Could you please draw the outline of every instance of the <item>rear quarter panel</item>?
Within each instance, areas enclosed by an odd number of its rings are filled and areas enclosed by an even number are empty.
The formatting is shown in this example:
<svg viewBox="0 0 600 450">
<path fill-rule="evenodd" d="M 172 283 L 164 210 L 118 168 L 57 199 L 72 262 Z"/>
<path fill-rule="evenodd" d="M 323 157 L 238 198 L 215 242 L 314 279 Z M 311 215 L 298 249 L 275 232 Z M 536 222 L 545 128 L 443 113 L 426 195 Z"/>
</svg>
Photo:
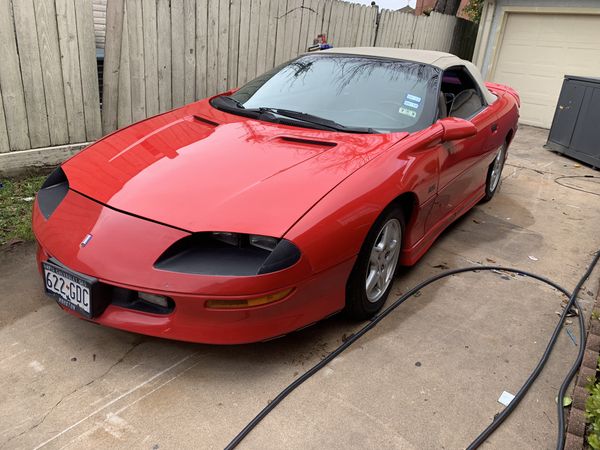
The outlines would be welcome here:
<svg viewBox="0 0 600 450">
<path fill-rule="evenodd" d="M 501 145 L 510 135 L 509 144 L 518 129 L 519 109 L 519 96 L 513 89 L 503 85 L 492 83 L 485 83 L 489 90 L 498 97 L 497 101 L 493 104 L 498 119 L 499 137 L 502 140 Z"/>
</svg>

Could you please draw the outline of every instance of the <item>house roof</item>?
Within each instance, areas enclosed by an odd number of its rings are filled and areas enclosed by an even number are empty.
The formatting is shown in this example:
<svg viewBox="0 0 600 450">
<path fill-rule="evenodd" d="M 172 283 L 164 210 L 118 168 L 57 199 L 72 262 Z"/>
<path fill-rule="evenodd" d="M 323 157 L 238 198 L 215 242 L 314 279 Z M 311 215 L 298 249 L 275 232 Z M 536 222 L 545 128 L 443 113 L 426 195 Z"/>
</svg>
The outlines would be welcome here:
<svg viewBox="0 0 600 450">
<path fill-rule="evenodd" d="M 399 9 L 398 11 L 405 13 L 414 14 L 416 10 L 408 5 L 404 7 Z"/>
<path fill-rule="evenodd" d="M 454 66 L 465 66 L 478 84 L 487 102 L 492 103 L 496 100 L 496 96 L 490 92 L 486 87 L 483 79 L 477 67 L 470 62 L 462 59 L 452 54 L 438 51 L 400 48 L 372 47 L 342 47 L 323 50 L 321 53 L 346 54 L 350 55 L 369 56 L 384 58 L 418 62 L 434 66 L 444 70 Z"/>
</svg>

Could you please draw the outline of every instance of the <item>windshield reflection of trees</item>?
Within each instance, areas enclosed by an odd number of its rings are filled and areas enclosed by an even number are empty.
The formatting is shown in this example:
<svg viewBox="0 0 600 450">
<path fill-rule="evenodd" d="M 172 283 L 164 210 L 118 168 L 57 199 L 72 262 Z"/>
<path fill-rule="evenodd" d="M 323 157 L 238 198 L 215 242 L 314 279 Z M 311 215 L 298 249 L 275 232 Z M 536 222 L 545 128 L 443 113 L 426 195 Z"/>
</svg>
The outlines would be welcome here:
<svg viewBox="0 0 600 450">
<path fill-rule="evenodd" d="M 349 85 L 373 78 L 373 73 L 377 71 L 377 78 L 386 77 L 390 84 L 401 82 L 412 82 L 412 86 L 403 85 L 403 89 L 413 89 L 419 85 L 426 85 L 427 89 L 435 86 L 439 73 L 437 68 L 417 62 L 375 58 L 354 57 L 346 56 L 326 57 L 315 55 L 309 55 L 293 61 L 281 70 L 286 77 L 289 87 L 299 81 L 305 81 L 307 76 L 315 69 L 315 63 L 330 63 L 334 66 L 331 72 L 334 78 L 331 82 L 336 85 L 338 95 Z"/>
<path fill-rule="evenodd" d="M 273 130 L 273 125 L 256 121 L 243 121 L 227 126 L 238 128 L 242 131 L 240 136 L 244 141 L 259 144 L 252 148 L 252 151 L 266 153 L 286 149 L 294 151 L 305 159 L 303 162 L 308 173 L 316 174 L 329 172 L 350 173 L 363 165 L 370 160 L 384 148 L 393 143 L 397 137 L 391 134 L 361 134 L 341 133 L 301 128 L 287 132 L 280 129 Z M 316 143 L 322 140 L 324 144 L 333 142 L 337 143 L 335 147 L 322 146 L 290 141 L 282 141 L 278 139 L 286 136 L 309 140 Z M 231 129 L 223 132 L 232 133 Z"/>
</svg>

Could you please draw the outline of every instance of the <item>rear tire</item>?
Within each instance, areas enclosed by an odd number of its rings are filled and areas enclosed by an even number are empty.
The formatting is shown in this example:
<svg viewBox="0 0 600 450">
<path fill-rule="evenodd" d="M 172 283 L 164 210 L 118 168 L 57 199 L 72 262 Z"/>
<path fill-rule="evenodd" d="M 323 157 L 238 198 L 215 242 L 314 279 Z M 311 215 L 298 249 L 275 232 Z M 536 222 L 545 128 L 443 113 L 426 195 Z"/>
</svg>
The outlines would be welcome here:
<svg viewBox="0 0 600 450">
<path fill-rule="evenodd" d="M 346 312 L 351 318 L 362 320 L 372 317 L 383 307 L 392 288 L 394 276 L 396 272 L 402 244 L 402 238 L 405 226 L 403 212 L 399 207 L 393 207 L 379 217 L 369 232 L 362 246 L 346 286 Z"/>
<path fill-rule="evenodd" d="M 506 141 L 499 150 L 494 160 L 489 166 L 486 180 L 485 195 L 481 202 L 484 203 L 490 201 L 499 189 L 502 180 L 501 176 L 506 158 L 507 146 L 508 148 Z"/>
</svg>

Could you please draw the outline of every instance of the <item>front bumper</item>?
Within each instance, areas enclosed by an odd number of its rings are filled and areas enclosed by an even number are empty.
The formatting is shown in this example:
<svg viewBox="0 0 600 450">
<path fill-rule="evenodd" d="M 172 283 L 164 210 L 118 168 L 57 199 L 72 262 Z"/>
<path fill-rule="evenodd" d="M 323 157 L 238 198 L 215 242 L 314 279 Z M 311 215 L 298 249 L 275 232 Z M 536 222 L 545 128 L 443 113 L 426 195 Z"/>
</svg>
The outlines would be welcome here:
<svg viewBox="0 0 600 450">
<path fill-rule="evenodd" d="M 234 344 L 261 341 L 279 336 L 313 323 L 343 308 L 345 297 L 345 283 L 355 260 L 348 260 L 317 274 L 313 273 L 305 256 L 290 268 L 264 275 L 236 277 L 197 275 L 170 272 L 154 269 L 153 264 L 164 249 L 188 233 L 110 209 L 70 190 L 66 197 L 47 221 L 35 203 L 33 215 L 33 229 L 39 244 L 37 259 L 41 271 L 41 263 L 52 257 L 71 270 L 91 276 L 108 285 L 167 296 L 175 302 L 175 309 L 169 314 L 154 314 L 111 304 L 99 315 L 89 320 L 107 326 L 138 333 L 186 341 L 217 344 Z M 265 295 L 293 287 L 293 292 L 281 300 L 265 305 L 246 308 L 224 310 L 207 308 L 206 300 L 243 299 Z M 94 238 L 82 247 L 81 242 L 90 233 Z"/>
</svg>

